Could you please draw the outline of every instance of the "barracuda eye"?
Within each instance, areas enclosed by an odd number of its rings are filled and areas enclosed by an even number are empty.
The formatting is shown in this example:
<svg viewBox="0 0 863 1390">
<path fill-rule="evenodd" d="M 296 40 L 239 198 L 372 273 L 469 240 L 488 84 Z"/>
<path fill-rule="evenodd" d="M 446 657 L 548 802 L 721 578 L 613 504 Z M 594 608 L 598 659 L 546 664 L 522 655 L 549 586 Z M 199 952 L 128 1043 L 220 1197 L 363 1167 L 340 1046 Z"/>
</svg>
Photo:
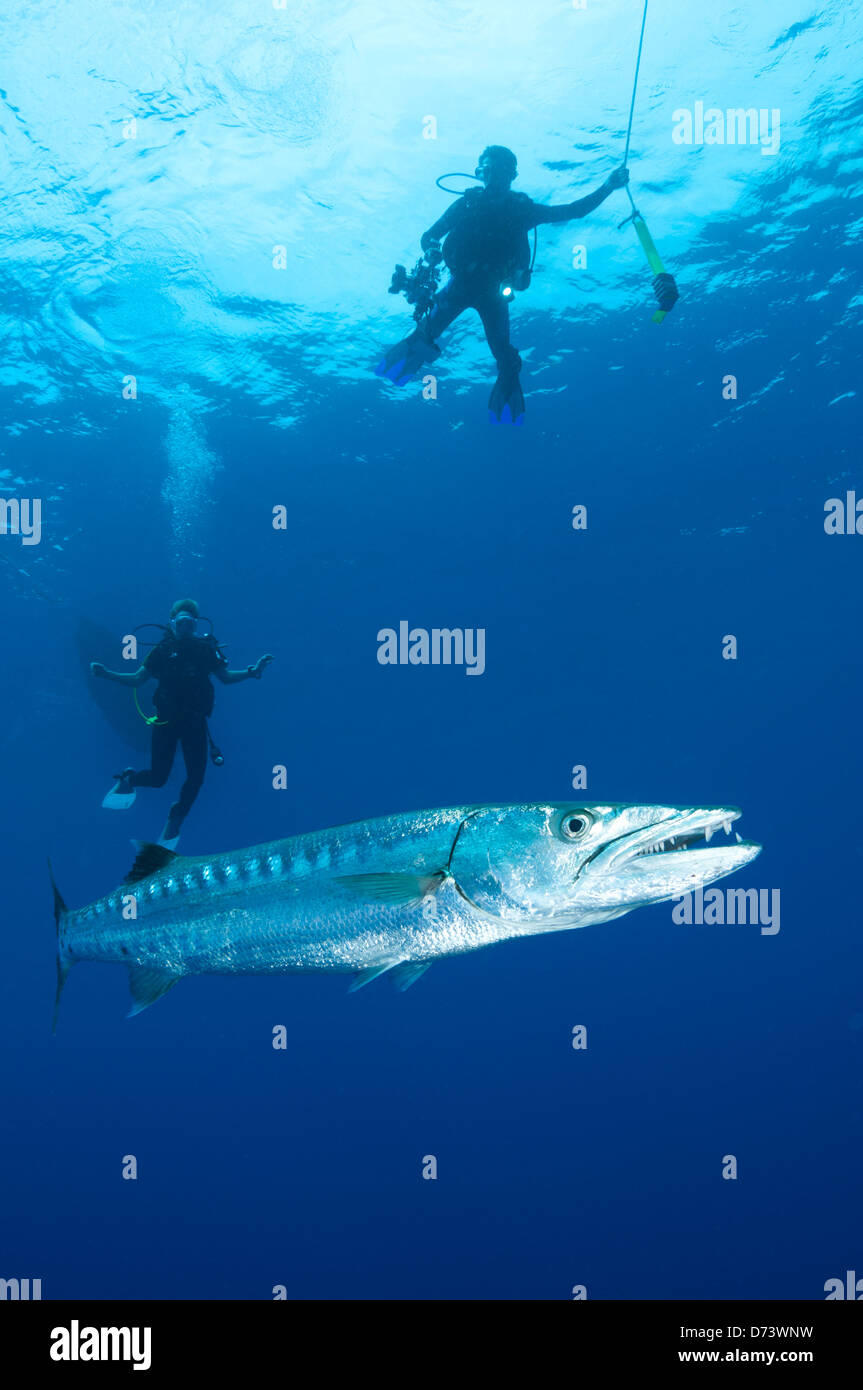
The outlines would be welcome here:
<svg viewBox="0 0 863 1390">
<path fill-rule="evenodd" d="M 584 838 L 589 831 L 593 818 L 585 812 L 567 812 L 562 819 L 560 829 L 562 835 L 566 840 L 577 841 Z"/>
</svg>

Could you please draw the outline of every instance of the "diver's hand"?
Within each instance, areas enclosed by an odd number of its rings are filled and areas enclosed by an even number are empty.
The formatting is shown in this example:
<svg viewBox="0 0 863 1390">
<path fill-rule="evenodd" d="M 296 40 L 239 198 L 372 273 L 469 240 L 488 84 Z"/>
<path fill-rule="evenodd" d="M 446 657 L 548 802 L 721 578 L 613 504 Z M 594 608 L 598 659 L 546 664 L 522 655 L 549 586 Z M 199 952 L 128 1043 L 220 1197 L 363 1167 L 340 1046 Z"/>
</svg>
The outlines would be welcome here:
<svg viewBox="0 0 863 1390">
<path fill-rule="evenodd" d="M 430 266 L 434 267 L 440 264 L 443 259 L 443 252 L 439 242 L 433 242 L 425 252 L 425 259 Z"/>
<path fill-rule="evenodd" d="M 673 276 L 666 272 L 658 275 L 654 278 L 653 285 L 654 293 L 661 310 L 669 313 L 680 296 Z"/>
<path fill-rule="evenodd" d="M 614 190 L 625 187 L 629 181 L 629 172 L 627 167 L 623 165 L 611 173 L 606 180 L 606 187 L 610 190 Z"/>
<path fill-rule="evenodd" d="M 271 654 L 267 654 L 260 658 L 254 665 L 249 668 L 250 675 L 257 679 L 261 679 L 262 673 L 266 666 L 275 659 Z"/>
<path fill-rule="evenodd" d="M 102 663 L 96 662 L 91 662 L 89 668 L 91 674 L 95 677 L 105 677 L 107 674 L 107 669 Z"/>
</svg>

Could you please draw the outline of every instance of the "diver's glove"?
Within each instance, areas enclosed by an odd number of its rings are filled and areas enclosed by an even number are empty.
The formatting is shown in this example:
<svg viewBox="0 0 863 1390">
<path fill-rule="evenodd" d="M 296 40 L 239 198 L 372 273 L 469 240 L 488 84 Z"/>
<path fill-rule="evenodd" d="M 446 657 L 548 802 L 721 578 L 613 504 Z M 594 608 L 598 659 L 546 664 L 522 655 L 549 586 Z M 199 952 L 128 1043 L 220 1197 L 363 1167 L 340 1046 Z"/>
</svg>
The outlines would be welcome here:
<svg viewBox="0 0 863 1390">
<path fill-rule="evenodd" d="M 424 254 L 427 264 L 432 267 L 439 265 L 443 259 L 443 252 L 439 242 L 432 242 Z"/>
<path fill-rule="evenodd" d="M 674 278 L 670 273 L 664 272 L 654 277 L 653 284 L 654 293 L 661 310 L 666 313 L 670 311 L 679 298 L 679 294 Z"/>
<path fill-rule="evenodd" d="M 95 661 L 90 663 L 90 673 L 95 677 L 104 677 L 106 674 L 106 667 L 101 663 Z"/>
<path fill-rule="evenodd" d="M 249 676 L 257 679 L 261 679 L 262 673 L 266 666 L 274 660 L 273 655 L 267 654 L 258 660 L 254 665 L 250 665 L 247 669 Z"/>
</svg>

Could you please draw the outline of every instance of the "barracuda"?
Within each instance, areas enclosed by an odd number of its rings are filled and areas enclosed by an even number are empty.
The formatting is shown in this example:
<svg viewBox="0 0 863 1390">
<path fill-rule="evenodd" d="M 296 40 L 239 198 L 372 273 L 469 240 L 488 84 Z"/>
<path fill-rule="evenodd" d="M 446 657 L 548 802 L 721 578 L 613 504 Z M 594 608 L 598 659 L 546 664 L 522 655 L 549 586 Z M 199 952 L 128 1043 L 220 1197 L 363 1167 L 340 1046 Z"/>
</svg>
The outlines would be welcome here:
<svg viewBox="0 0 863 1390">
<path fill-rule="evenodd" d="M 54 885 L 58 956 L 57 1006 L 68 970 L 78 961 L 116 962 L 128 968 L 133 1001 L 130 1016 L 140 1012 L 185 976 L 203 974 L 351 973 L 353 990 L 386 972 L 404 990 L 435 961 L 515 938 L 606 922 L 639 907 L 681 896 L 737 870 L 757 856 L 761 846 L 729 837 L 737 809 L 618 805 L 546 804 L 459 807 L 394 815 L 210 856 L 184 857 L 154 845 L 141 844 L 132 871 L 119 889 L 81 909 L 68 910 Z"/>
</svg>

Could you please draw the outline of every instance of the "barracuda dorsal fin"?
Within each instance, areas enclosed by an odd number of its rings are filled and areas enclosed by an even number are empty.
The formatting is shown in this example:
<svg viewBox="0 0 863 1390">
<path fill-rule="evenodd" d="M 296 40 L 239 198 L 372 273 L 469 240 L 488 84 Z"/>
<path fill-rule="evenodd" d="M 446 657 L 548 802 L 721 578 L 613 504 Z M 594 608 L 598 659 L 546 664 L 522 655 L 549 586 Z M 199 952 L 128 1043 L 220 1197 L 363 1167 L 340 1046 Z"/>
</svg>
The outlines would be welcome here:
<svg viewBox="0 0 863 1390">
<path fill-rule="evenodd" d="M 155 969 L 129 965 L 129 983 L 134 1003 L 126 1017 L 132 1017 L 138 1014 L 155 1002 L 176 983 L 180 976 Z"/>
<path fill-rule="evenodd" d="M 180 857 L 177 853 L 157 844 L 143 841 L 132 841 L 136 849 L 136 857 L 132 868 L 123 881 L 126 884 L 135 883 L 151 875 Z"/>
<path fill-rule="evenodd" d="M 425 876 L 406 873 L 363 874 L 337 877 L 336 881 L 364 900 L 392 905 L 418 904 L 427 896 L 438 889 L 446 877 L 444 870 Z"/>
</svg>

